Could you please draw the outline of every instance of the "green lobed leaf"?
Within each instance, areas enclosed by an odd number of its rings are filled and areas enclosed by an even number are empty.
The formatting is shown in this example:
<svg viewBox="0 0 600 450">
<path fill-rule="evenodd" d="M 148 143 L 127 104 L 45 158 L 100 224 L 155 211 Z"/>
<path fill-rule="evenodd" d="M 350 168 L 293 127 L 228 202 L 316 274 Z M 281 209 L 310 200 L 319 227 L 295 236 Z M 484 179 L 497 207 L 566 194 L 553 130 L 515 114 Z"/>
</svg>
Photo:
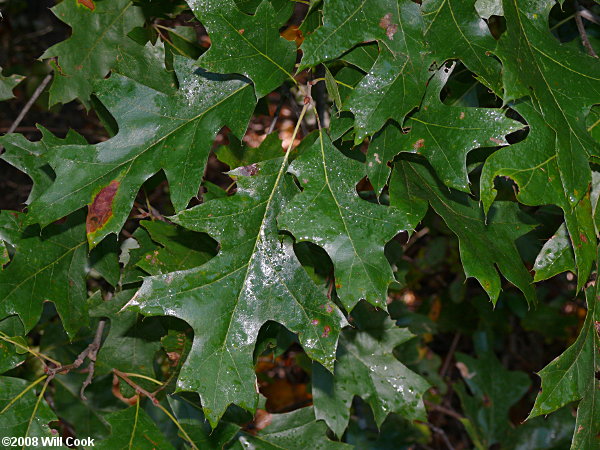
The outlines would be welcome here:
<svg viewBox="0 0 600 450">
<path fill-rule="evenodd" d="M 344 307 L 349 311 L 363 298 L 374 305 L 385 308 L 387 297 L 387 288 L 394 279 L 391 268 L 384 254 L 384 245 L 402 230 L 414 230 L 420 218 L 404 211 L 367 202 L 359 197 L 356 191 L 356 185 L 365 174 L 364 165 L 343 155 L 333 144 L 327 134 L 321 132 L 317 141 L 292 163 L 289 170 L 296 176 L 304 190 L 293 199 L 279 217 L 280 226 L 289 231 L 300 241 L 308 240 L 322 247 L 329 255 L 334 263 L 337 292 Z"/>
<path fill-rule="evenodd" d="M 302 45 L 303 55 L 300 69 L 316 65 L 321 62 L 335 58 L 361 42 L 378 40 L 379 44 L 379 56 L 365 77 L 356 87 L 343 108 L 350 111 L 355 115 L 355 142 L 359 143 L 367 136 L 380 130 L 388 119 L 392 119 L 401 124 L 406 114 L 419 105 L 429 75 L 428 68 L 433 61 L 428 55 L 423 37 L 424 27 L 419 5 L 409 0 L 385 0 L 374 2 L 367 2 L 363 0 L 325 0 L 323 11 L 323 25 L 307 37 Z"/>
<path fill-rule="evenodd" d="M 128 39 L 127 35 L 134 27 L 142 25 L 144 21 L 142 10 L 134 5 L 132 0 L 121 0 L 81 2 L 77 0 L 64 0 L 51 9 L 58 19 L 68 24 L 72 29 L 71 37 L 47 49 L 40 58 L 57 58 L 54 63 L 55 75 L 50 91 L 50 106 L 59 103 L 66 103 L 78 97 L 84 104 L 88 105 L 94 82 L 105 77 L 116 62 L 119 44 Z"/>
<path fill-rule="evenodd" d="M 406 133 L 389 123 L 381 132 L 375 135 L 369 147 L 367 158 L 367 169 L 369 176 L 377 192 L 381 192 L 391 172 L 388 164 L 399 151 L 404 151 L 421 154 L 426 157 L 435 170 L 438 177 L 449 187 L 470 193 L 466 159 L 468 152 L 476 148 L 508 144 L 504 136 L 524 127 L 519 122 L 506 118 L 504 110 L 489 108 L 469 108 L 448 106 L 441 102 L 440 97 L 441 92 L 456 64 L 439 70 L 429 83 L 428 89 L 419 111 L 406 120 L 404 126 L 410 128 L 410 132 Z"/>
<path fill-rule="evenodd" d="M 0 274 L 0 319 L 17 313 L 23 324 L 26 332 L 30 331 L 41 317 L 43 301 L 52 301 L 55 305 L 64 327 L 72 339 L 79 328 L 86 325 L 88 321 L 86 302 L 87 293 L 85 284 L 87 253 L 82 213 L 71 215 L 64 222 L 47 227 L 40 236 L 38 227 L 25 228 L 23 224 L 27 215 L 3 210 L 0 214 L 0 228 L 8 227 L 18 231 L 17 238 L 9 241 L 15 248 L 15 255 L 10 263 Z"/>
<path fill-rule="evenodd" d="M 2 69 L 0 66 L 0 101 L 8 100 L 14 97 L 13 91 L 14 87 L 20 83 L 26 77 L 19 75 L 2 76 Z"/>
<path fill-rule="evenodd" d="M 214 138 L 219 130 L 226 124 L 238 137 L 243 134 L 255 103 L 249 84 L 242 80 L 210 74 L 195 68 L 190 60 L 176 58 L 176 67 L 180 88 L 168 95 L 151 89 L 133 80 L 116 74 L 98 84 L 97 95 L 119 123 L 119 133 L 111 139 L 95 145 L 65 145 L 53 148 L 48 154 L 48 159 L 56 174 L 56 181 L 42 194 L 30 204 L 28 221 L 45 225 L 85 205 L 89 204 L 87 226 L 88 240 L 93 247 L 110 233 L 118 233 L 128 216 L 136 194 L 143 183 L 162 168 L 170 183 L 171 199 L 176 210 L 185 209 L 190 198 L 197 194 L 205 164 Z"/>
<path fill-rule="evenodd" d="M 507 29 L 500 39 L 495 53 L 500 59 L 503 65 L 504 102 L 528 96 L 543 118 L 545 131 L 551 138 L 549 149 L 557 167 L 559 184 L 563 192 L 562 198 L 571 209 L 585 196 L 591 177 L 588 158 L 600 156 L 600 144 L 593 140 L 586 128 L 585 119 L 591 107 L 600 100 L 600 67 L 593 58 L 559 43 L 551 34 L 548 27 L 548 17 L 550 10 L 555 4 L 554 0 L 528 1 L 504 0 L 503 7 Z"/>
<path fill-rule="evenodd" d="M 493 303 L 497 301 L 502 286 L 498 271 L 509 281 L 522 291 L 530 305 L 536 303 L 536 296 L 531 277 L 523 264 L 514 242 L 519 237 L 532 230 L 531 219 L 521 212 L 515 203 L 499 202 L 495 205 L 496 209 L 488 213 L 487 222 L 479 204 L 464 193 L 448 189 L 435 177 L 426 165 L 408 161 L 399 161 L 395 166 L 390 183 L 390 205 L 422 215 L 426 212 L 428 203 L 444 220 L 448 226 L 458 236 L 461 261 L 466 276 L 476 278 L 488 294 Z"/>
<path fill-rule="evenodd" d="M 406 115 L 420 104 L 430 74 L 428 70 L 433 60 L 427 49 L 423 36 L 424 25 L 419 6 L 411 0 L 399 0 L 393 9 L 379 19 L 378 26 L 386 30 L 386 40 L 380 42 L 380 53 L 378 59 L 364 78 L 357 85 L 343 107 L 354 114 L 355 143 L 360 143 L 364 138 L 373 134 L 382 128 L 390 118 L 401 125 Z M 368 10 L 373 9 L 369 5 Z"/>
<path fill-rule="evenodd" d="M 469 434 L 476 433 L 476 439 L 481 440 L 486 448 L 496 443 L 503 443 L 510 429 L 509 414 L 510 408 L 523 397 L 530 385 L 529 377 L 523 372 L 506 370 L 492 351 L 480 352 L 477 358 L 473 358 L 465 354 L 457 353 L 456 358 L 460 366 L 463 379 L 470 392 L 470 396 L 463 385 L 457 385 L 456 389 L 461 401 L 465 413 L 471 424 L 472 428 L 467 427 Z"/>
<path fill-rule="evenodd" d="M 597 448 L 600 429 L 600 383 L 596 376 L 600 368 L 600 334 L 597 327 L 600 320 L 600 309 L 597 285 L 586 289 L 586 297 L 588 309 L 585 321 L 577 339 L 568 349 L 539 372 L 542 382 L 541 390 L 537 397 L 529 418 L 548 414 L 574 401 L 579 401 L 575 432 L 571 446 L 572 449 L 592 449 Z"/>
<path fill-rule="evenodd" d="M 425 412 L 421 396 L 430 387 L 427 382 L 396 359 L 393 353 L 394 348 L 415 336 L 405 328 L 398 328 L 386 314 L 369 311 L 365 308 L 358 308 L 361 314 L 358 323 L 358 329 L 347 328 L 342 332 L 337 352 L 335 370 L 332 375 L 317 364 L 313 364 L 313 398 L 316 417 L 325 421 L 337 436 L 342 436 L 349 422 L 350 416 L 350 408 L 354 396 L 359 396 L 370 405 L 378 428 L 390 413 L 397 413 L 411 420 L 425 420 Z"/>
<path fill-rule="evenodd" d="M 192 10 L 207 30 L 211 39 L 211 48 L 197 61 L 200 66 L 212 72 L 225 73 L 239 73 L 253 80 L 257 98 L 261 98 L 275 89 L 288 79 L 294 80 L 292 74 L 296 58 L 296 44 L 280 37 L 278 27 L 284 23 L 279 21 L 272 4 L 266 0 L 262 1 L 252 16 L 242 13 L 233 0 L 187 0 Z"/>
<path fill-rule="evenodd" d="M 298 335 L 300 342 L 309 356 L 332 368 L 339 331 L 344 321 L 338 309 L 322 294 L 296 259 L 289 239 L 281 241 L 278 235 L 276 218 L 297 189 L 285 176 L 287 157 L 239 168 L 230 174 L 237 176 L 238 189 L 236 195 L 211 201 L 180 213 L 172 219 L 190 230 L 206 232 L 221 243 L 220 253 L 205 264 L 197 268 L 146 278 L 142 287 L 128 305 L 147 315 L 169 315 L 185 320 L 194 330 L 194 344 L 178 378 L 178 390 L 197 391 L 200 395 L 205 415 L 214 428 L 229 404 L 234 403 L 252 412 L 257 404 L 253 358 L 254 344 L 261 326 L 270 320 L 279 322 Z"/>
<path fill-rule="evenodd" d="M 499 150 L 487 158 L 483 168 L 480 181 L 481 199 L 485 210 L 488 211 L 496 196 L 497 191 L 494 187 L 494 178 L 501 176 L 506 176 L 514 180 L 518 187 L 517 198 L 521 203 L 534 206 L 549 204 L 555 204 L 563 210 L 566 225 L 574 252 L 577 265 L 578 290 L 584 285 L 589 275 L 595 256 L 595 245 L 596 239 L 587 184 L 584 198 L 573 206 L 565 194 L 558 157 L 555 152 L 556 134 L 548 124 L 545 114 L 528 101 L 511 106 L 529 122 L 530 131 L 525 140 Z"/>
<path fill-rule="evenodd" d="M 491 56 L 491 52 L 496 46 L 496 41 L 492 36 L 486 23 L 477 13 L 474 0 L 425 0 L 422 5 L 422 12 L 425 23 L 425 38 L 439 67 L 448 59 L 460 59 L 468 69 L 475 73 L 476 78 L 495 93 L 500 95 L 502 86 L 501 79 L 501 65 Z"/>
<path fill-rule="evenodd" d="M 17 134 L 10 134 L 0 137 L 0 143 L 5 147 L 5 151 L 0 157 L 15 167 L 29 175 L 33 182 L 33 186 L 26 203 L 29 204 L 34 201 L 44 192 L 49 189 L 54 179 L 54 174 L 52 170 L 49 166 L 48 155 L 51 149 L 65 145 L 84 145 L 87 143 L 84 137 L 73 130 L 69 130 L 65 138 L 61 139 L 55 136 L 45 128 L 38 124 L 38 128 L 42 134 L 42 140 L 35 142 L 30 142 L 23 135 Z"/>
</svg>

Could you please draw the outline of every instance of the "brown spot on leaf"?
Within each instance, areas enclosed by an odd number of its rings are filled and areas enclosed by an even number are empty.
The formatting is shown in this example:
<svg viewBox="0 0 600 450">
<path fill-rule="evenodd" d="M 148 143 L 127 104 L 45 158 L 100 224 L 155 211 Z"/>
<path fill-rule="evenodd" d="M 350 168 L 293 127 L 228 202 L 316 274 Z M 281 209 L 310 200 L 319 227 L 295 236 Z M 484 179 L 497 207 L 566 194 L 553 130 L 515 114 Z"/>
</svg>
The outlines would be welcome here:
<svg viewBox="0 0 600 450">
<path fill-rule="evenodd" d="M 417 151 L 423 147 L 424 147 L 424 139 L 419 139 L 414 143 L 413 148 L 416 152 Z"/>
<path fill-rule="evenodd" d="M 463 112 L 461 112 L 459 117 L 461 120 L 464 119 L 465 115 L 465 113 Z"/>
<path fill-rule="evenodd" d="M 490 141 L 491 141 L 499 145 L 502 145 L 503 143 L 502 141 L 496 138 L 492 137 L 490 137 Z"/>
<path fill-rule="evenodd" d="M 394 35 L 398 30 L 398 25 L 393 23 L 392 22 L 392 15 L 391 13 L 387 13 L 386 15 L 382 17 L 379 23 L 379 26 L 386 31 L 386 36 L 387 34 L 388 39 L 393 40 Z"/>
<path fill-rule="evenodd" d="M 328 337 L 331 331 L 331 327 L 328 325 L 326 325 L 323 332 L 322 337 Z"/>
<path fill-rule="evenodd" d="M 240 175 L 245 176 L 252 176 L 256 175 L 259 171 L 259 166 L 256 164 L 251 164 L 240 168 L 239 171 Z"/>
<path fill-rule="evenodd" d="M 87 8 L 92 11 L 96 10 L 95 9 L 95 5 L 93 1 L 94 0 L 77 0 L 77 3 Z"/>
<path fill-rule="evenodd" d="M 587 243 L 588 241 L 587 237 L 582 233 L 580 233 L 580 238 L 582 242 L 583 240 L 583 243 Z"/>
<path fill-rule="evenodd" d="M 313 325 L 317 325 L 319 324 L 319 320 L 317 319 L 313 319 L 312 321 L 311 319 L 311 324 Z"/>
<path fill-rule="evenodd" d="M 245 30 L 246 29 L 241 29 L 239 31 L 238 29 L 238 33 L 241 35 L 244 34 Z"/>
<path fill-rule="evenodd" d="M 103 227 L 106 222 L 112 217 L 113 213 L 112 206 L 114 198 L 118 190 L 120 183 L 114 179 L 109 185 L 101 189 L 88 207 L 88 213 L 86 221 L 86 230 L 88 234 L 92 233 Z"/>
</svg>

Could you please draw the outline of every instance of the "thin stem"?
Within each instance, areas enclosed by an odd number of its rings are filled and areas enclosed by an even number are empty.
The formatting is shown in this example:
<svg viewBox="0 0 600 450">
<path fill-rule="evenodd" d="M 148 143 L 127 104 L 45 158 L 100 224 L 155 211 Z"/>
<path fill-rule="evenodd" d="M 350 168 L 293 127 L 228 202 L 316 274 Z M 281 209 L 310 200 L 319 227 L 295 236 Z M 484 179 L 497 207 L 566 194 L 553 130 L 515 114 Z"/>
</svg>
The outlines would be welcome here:
<svg viewBox="0 0 600 450">
<path fill-rule="evenodd" d="M 133 442 L 137 425 L 139 412 L 140 400 L 139 396 L 137 396 L 136 407 L 135 420 L 134 425 L 129 443 L 129 447 L 127 448 L 132 449 L 133 447 Z"/>
<path fill-rule="evenodd" d="M 46 379 L 48 377 L 47 375 L 43 375 L 28 386 L 15 397 L 0 411 L 0 415 L 4 414 L 11 406 L 15 403 L 24 395 L 42 381 Z"/>
<path fill-rule="evenodd" d="M 587 129 L 588 133 L 589 132 L 599 124 L 600 124 L 600 117 L 596 122 L 589 127 Z"/>
<path fill-rule="evenodd" d="M 557 28 L 571 20 L 575 17 L 575 14 L 571 14 L 571 15 L 553 25 L 549 30 L 552 31 Z"/>
<path fill-rule="evenodd" d="M 583 22 L 580 11 L 581 11 L 581 8 L 578 3 L 579 2 L 575 2 L 575 6 L 577 11 L 575 14 L 575 20 L 581 39 L 583 45 L 586 49 L 589 55 L 595 58 L 598 58 L 598 56 L 594 50 L 588 38 Z"/>
<path fill-rule="evenodd" d="M 153 395 L 143 388 L 131 380 L 129 378 L 126 373 L 122 372 L 119 370 L 113 368 L 113 373 L 116 375 L 132 387 L 137 393 L 142 394 L 151 400 L 155 406 L 158 406 L 159 402 Z"/>
<path fill-rule="evenodd" d="M 152 382 L 159 385 L 162 385 L 163 383 L 155 379 L 148 376 L 143 375 L 134 373 L 125 373 L 125 375 L 131 378 L 137 378 L 144 379 L 148 381 Z"/>
<path fill-rule="evenodd" d="M 113 373 L 132 387 L 137 393 L 145 396 L 151 400 L 153 404 L 157 407 L 167 415 L 171 421 L 175 424 L 182 434 L 187 442 L 193 447 L 191 448 L 198 450 L 198 448 L 181 425 L 177 420 L 167 409 L 163 407 L 153 395 L 134 382 L 128 378 L 128 375 L 138 375 L 136 374 L 129 374 L 125 373 L 113 368 Z M 157 382 L 154 380 L 149 377 L 141 376 L 141 378 L 148 379 L 152 381 Z M 139 394 L 137 401 L 139 405 Z"/>
<path fill-rule="evenodd" d="M 187 54 L 175 45 L 174 44 L 171 40 L 164 36 L 161 32 L 157 27 L 157 25 L 154 25 L 154 27 L 157 32 L 163 41 L 166 42 L 183 56 L 189 57 L 190 55 Z M 164 27 L 160 27 L 163 28 L 168 29 Z"/>
<path fill-rule="evenodd" d="M 0 331 L 0 339 L 1 339 L 14 345 L 21 349 L 26 351 L 39 358 L 44 359 L 58 366 L 62 364 L 57 361 L 41 353 L 35 351 L 30 348 L 10 339 L 6 334 Z"/>
<path fill-rule="evenodd" d="M 7 131 L 7 135 L 11 133 L 19 126 L 21 122 L 32 106 L 42 93 L 52 78 L 52 72 L 44 78 L 40 84 L 36 89 L 31 97 L 25 105 L 17 117 L 11 125 Z M 4 149 L 0 145 L 0 155 Z"/>
<path fill-rule="evenodd" d="M 179 422 L 167 409 L 160 404 L 156 404 L 157 407 L 162 410 L 165 415 L 175 424 L 182 434 L 187 442 L 191 445 L 192 448 L 198 450 L 198 448 L 193 441 Z"/>
<path fill-rule="evenodd" d="M 354 87 L 338 80 L 336 79 L 334 79 L 335 82 L 340 85 L 350 89 L 354 90 Z M 316 78 L 312 80 L 312 84 L 315 84 L 321 81 L 325 81 L 325 78 L 323 77 L 319 77 L 321 78 Z"/>
<path fill-rule="evenodd" d="M 51 379 L 51 377 L 47 377 L 42 389 L 38 397 L 32 413 L 30 418 L 28 424 L 24 437 L 25 439 L 28 435 L 31 427 L 31 425 L 39 407 L 39 405 L 44 395 L 46 389 Z M 25 442 L 21 450 L 24 450 L 26 447 Z M 25 440 L 26 443 L 26 439 Z"/>
</svg>

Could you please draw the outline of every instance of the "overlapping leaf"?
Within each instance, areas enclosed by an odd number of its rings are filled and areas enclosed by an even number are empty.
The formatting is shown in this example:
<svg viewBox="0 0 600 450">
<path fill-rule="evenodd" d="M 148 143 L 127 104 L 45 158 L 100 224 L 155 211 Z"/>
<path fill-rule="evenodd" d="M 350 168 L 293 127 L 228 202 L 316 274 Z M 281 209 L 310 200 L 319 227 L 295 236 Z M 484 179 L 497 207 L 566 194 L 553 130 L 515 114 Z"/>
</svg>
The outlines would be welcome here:
<svg viewBox="0 0 600 450">
<path fill-rule="evenodd" d="M 363 165 L 344 156 L 332 143 L 327 134 L 321 132 L 317 141 L 297 158 L 290 167 L 290 171 L 296 175 L 304 191 L 295 197 L 279 217 L 281 227 L 292 232 L 297 240 L 309 240 L 324 248 L 331 258 L 335 268 L 336 288 L 343 305 L 350 311 L 362 297 L 376 306 L 385 308 L 387 296 L 387 287 L 394 279 L 392 271 L 384 254 L 384 245 L 401 231 L 414 229 L 420 218 L 397 209 L 374 204 L 361 199 L 356 192 L 356 184 L 365 174 Z"/>
<path fill-rule="evenodd" d="M 519 122 L 506 118 L 504 110 L 489 108 L 465 108 L 448 106 L 441 102 L 440 94 L 456 64 L 439 70 L 429 83 L 428 90 L 419 111 L 406 120 L 405 126 L 410 128 L 410 132 L 404 133 L 392 124 L 388 124 L 384 129 L 374 137 L 370 145 L 367 160 L 367 171 L 376 191 L 380 192 L 387 181 L 390 169 L 387 163 L 400 151 L 419 153 L 426 157 L 435 170 L 439 178 L 449 187 L 466 192 L 470 192 L 466 161 L 467 153 L 475 148 L 499 145 L 508 145 L 505 135 L 524 127 Z"/>
<path fill-rule="evenodd" d="M 0 157 L 15 167 L 29 175 L 33 182 L 33 186 L 27 201 L 28 204 L 36 199 L 51 186 L 54 176 L 53 170 L 49 167 L 48 156 L 50 149 L 64 145 L 84 145 L 87 143 L 84 137 L 73 130 L 69 130 L 66 137 L 63 139 L 58 138 L 42 126 L 37 125 L 42 135 L 42 140 L 35 142 L 30 142 L 23 135 L 17 134 L 10 134 L 2 137 L 0 143 L 5 147 L 5 151 Z"/>
<path fill-rule="evenodd" d="M 503 8 L 508 30 L 500 38 L 495 52 L 503 64 L 504 102 L 529 96 L 542 119 L 544 124 L 532 125 L 532 133 L 536 131 L 533 126 L 543 127 L 551 150 L 551 156 L 555 161 L 559 183 L 563 193 L 561 197 L 568 207 L 573 208 L 586 194 L 591 177 L 588 161 L 591 156 L 600 157 L 600 144 L 592 139 L 586 128 L 586 117 L 592 106 L 600 101 L 600 67 L 595 59 L 559 43 L 550 33 L 548 26 L 548 17 L 550 10 L 555 4 L 555 0 L 529 1 L 504 0 Z M 530 158 L 523 154 L 520 159 Z M 520 162 L 515 154 L 515 162 Z"/>
<path fill-rule="evenodd" d="M 269 1 L 262 1 L 252 16 L 242 13 L 233 0 L 188 0 L 188 4 L 207 30 L 211 39 L 211 48 L 199 58 L 198 64 L 209 71 L 221 73 L 236 73 L 245 75 L 253 81 L 257 98 L 261 98 L 278 87 L 286 79 L 293 79 L 291 74 L 296 58 L 296 44 L 279 36 L 277 24 L 284 25 L 278 21 L 274 7 Z"/>
<path fill-rule="evenodd" d="M 86 302 L 87 293 L 85 284 L 87 252 L 83 218 L 81 214 L 71 215 L 64 223 L 51 225 L 40 236 L 38 227 L 33 226 L 27 229 L 23 226 L 24 215 L 4 210 L 0 215 L 0 239 L 8 241 L 15 249 L 15 254 L 10 263 L 0 274 L 0 318 L 17 314 L 23 323 L 26 332 L 32 329 L 41 317 L 43 301 L 52 301 L 55 305 L 67 333 L 72 337 L 79 328 L 88 324 Z"/>
<path fill-rule="evenodd" d="M 30 205 L 30 221 L 46 225 L 89 203 L 87 230 L 89 243 L 94 246 L 108 234 L 119 232 L 130 211 L 133 200 L 143 182 L 160 170 L 164 170 L 170 182 L 171 199 L 177 211 L 185 208 L 190 198 L 197 194 L 205 164 L 213 140 L 218 131 L 226 125 L 238 136 L 243 134 L 255 103 L 250 86 L 246 81 L 209 74 L 194 68 L 191 61 L 177 57 L 176 68 L 180 88 L 168 95 L 151 89 L 135 81 L 116 74 L 99 84 L 97 95 L 114 116 L 120 128 L 117 136 L 96 145 L 66 145 L 54 148 L 47 157 L 56 174 L 56 181 Z"/>
<path fill-rule="evenodd" d="M 419 5 L 409 0 L 385 0 L 374 2 L 367 2 L 363 0 L 325 0 L 323 15 L 323 26 L 307 37 L 302 47 L 304 54 L 300 68 L 310 66 L 336 57 L 363 41 L 375 40 L 379 41 L 379 55 L 376 62 L 361 82 L 356 86 L 343 108 L 352 111 L 355 117 L 355 139 L 357 143 L 381 129 L 388 119 L 392 119 L 401 124 L 405 116 L 420 103 L 429 74 L 428 69 L 433 60 L 428 55 L 423 37 L 424 25 Z"/>
<path fill-rule="evenodd" d="M 501 67 L 497 60 L 493 59 L 490 54 L 497 44 L 492 36 L 486 23 L 477 13 L 475 7 L 475 0 L 425 0 L 422 5 L 422 12 L 425 23 L 425 38 L 438 65 L 449 59 L 460 59 L 466 67 L 476 74 L 476 78 L 498 95 L 501 91 Z"/>
<path fill-rule="evenodd" d="M 497 301 L 501 286 L 497 267 L 504 277 L 521 290 L 530 304 L 535 303 L 535 293 L 531 277 L 522 262 L 514 241 L 532 229 L 531 220 L 520 212 L 517 204 L 506 202 L 496 204 L 494 210 L 489 212 L 486 222 L 483 212 L 477 203 L 466 194 L 456 191 L 450 191 L 436 179 L 428 167 L 419 163 L 407 161 L 397 162 L 390 183 L 390 201 L 392 205 L 409 210 L 414 210 L 416 214 L 424 215 L 428 203 L 444 220 L 448 226 L 458 236 L 461 259 L 466 276 L 476 278 L 486 291 L 493 302 Z"/>
<path fill-rule="evenodd" d="M 571 446 L 572 449 L 592 449 L 597 448 L 600 429 L 600 382 L 597 378 L 597 374 L 600 369 L 600 332 L 597 327 L 600 320 L 600 308 L 597 285 L 586 290 L 586 296 L 588 309 L 585 321 L 577 339 L 568 349 L 539 372 L 542 382 L 542 387 L 529 418 L 547 414 L 556 410 L 571 402 L 579 401 L 575 432 Z"/>
<path fill-rule="evenodd" d="M 262 325 L 270 320 L 281 323 L 299 336 L 300 342 L 311 357 L 332 368 L 339 331 L 343 321 L 336 307 L 319 291 L 295 257 L 291 242 L 279 239 L 276 218 L 297 189 L 285 176 L 287 160 L 279 158 L 237 169 L 234 173 L 238 178 L 238 190 L 235 196 L 211 201 L 178 214 L 173 220 L 187 228 L 208 233 L 220 242 L 221 249 L 218 255 L 200 267 L 145 279 L 142 288 L 128 304 L 146 315 L 166 315 L 178 317 L 188 322 L 195 331 L 192 349 L 178 379 L 178 389 L 198 391 L 205 413 L 213 428 L 230 402 L 252 411 L 256 408 L 257 396 L 252 355 L 256 338 Z"/>
<path fill-rule="evenodd" d="M 357 322 L 358 329 L 347 329 L 341 334 L 334 374 L 329 373 L 317 364 L 313 364 L 313 394 L 316 417 L 325 421 L 337 436 L 342 436 L 350 418 L 350 406 L 355 395 L 360 397 L 371 406 L 376 423 L 379 428 L 389 413 L 395 412 L 411 420 L 417 419 L 424 420 L 425 410 L 421 400 L 423 393 L 430 387 L 425 380 L 402 364 L 393 354 L 393 349 L 414 336 L 405 328 L 399 328 L 384 314 L 376 314 L 372 311 L 364 315 L 364 308 L 357 308 L 362 310 L 362 315 Z"/>
<path fill-rule="evenodd" d="M 69 39 L 62 41 L 46 50 L 41 58 L 57 58 L 55 64 L 55 77 L 50 90 L 50 104 L 65 103 L 77 98 L 87 104 L 93 89 L 93 83 L 107 75 L 117 59 L 118 47 L 124 40 L 129 39 L 127 35 L 134 27 L 142 25 L 144 20 L 142 10 L 135 6 L 131 0 L 121 0 L 81 2 L 77 0 L 67 0 L 60 3 L 52 9 L 53 13 L 72 28 L 72 34 Z"/>
<path fill-rule="evenodd" d="M 573 207 L 564 190 L 562 170 L 555 148 L 557 141 L 557 134 L 548 124 L 544 113 L 527 101 L 513 106 L 528 122 L 530 131 L 525 140 L 497 151 L 486 160 L 481 177 L 481 198 L 485 211 L 489 209 L 496 195 L 494 179 L 499 176 L 508 176 L 518 184 L 517 200 L 528 205 L 538 205 L 553 204 L 558 206 L 563 210 L 566 224 L 577 264 L 578 282 L 579 289 L 585 283 L 590 272 L 595 255 L 595 246 L 596 238 L 587 184 L 585 196 Z M 589 170 L 586 162 L 586 169 L 579 175 L 584 178 Z"/>
</svg>

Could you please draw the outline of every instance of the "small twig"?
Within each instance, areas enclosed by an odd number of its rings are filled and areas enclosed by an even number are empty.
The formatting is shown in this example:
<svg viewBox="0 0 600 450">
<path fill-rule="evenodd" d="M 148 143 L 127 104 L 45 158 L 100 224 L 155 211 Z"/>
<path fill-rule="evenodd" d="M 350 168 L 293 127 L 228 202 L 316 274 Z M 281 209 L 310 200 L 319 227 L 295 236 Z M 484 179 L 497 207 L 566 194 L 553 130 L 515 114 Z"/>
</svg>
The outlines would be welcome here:
<svg viewBox="0 0 600 450">
<path fill-rule="evenodd" d="M 589 10 L 585 8 L 580 5 L 580 9 L 577 13 L 583 18 L 598 25 L 600 25 L 600 17 Z"/>
<path fill-rule="evenodd" d="M 582 19 L 581 11 L 582 9 L 576 0 L 575 5 L 576 11 L 575 16 L 575 20 L 583 45 L 586 49 L 589 55 L 595 58 L 598 58 L 598 56 L 594 50 L 588 38 Z"/>
<path fill-rule="evenodd" d="M 443 429 L 436 426 L 432 424 L 427 422 L 426 425 L 433 431 L 440 436 L 448 448 L 450 450 L 454 450 L 454 448 L 451 443 L 447 435 Z"/>
<path fill-rule="evenodd" d="M 97 353 L 100 344 L 100 340 L 102 336 L 102 332 L 104 328 L 105 320 L 101 320 L 98 324 L 96 335 L 93 342 L 88 345 L 77 357 L 73 363 L 64 365 L 60 364 L 53 368 L 45 369 L 49 377 L 52 378 L 57 374 L 62 373 L 66 374 L 72 370 L 78 368 L 82 365 L 86 358 L 90 358 L 91 351 L 95 351 Z M 95 353 L 94 355 L 94 361 L 95 359 Z"/>
<path fill-rule="evenodd" d="M 418 231 L 411 236 L 407 242 L 403 247 L 404 252 L 405 251 L 409 248 L 418 240 L 422 237 L 429 233 L 429 229 L 425 226 L 424 228 Z"/>
<path fill-rule="evenodd" d="M 38 87 L 37 87 L 32 96 L 25 105 L 15 120 L 11 125 L 7 131 L 7 135 L 11 133 L 19 126 L 21 122 L 32 106 L 37 100 L 44 90 L 52 78 L 52 74 L 50 73 L 44 78 Z M 0 146 L 0 155 L 3 151 L 3 148 Z"/>
<path fill-rule="evenodd" d="M 461 336 L 460 332 L 457 332 L 454 336 L 453 340 L 450 347 L 440 371 L 440 378 L 444 378 L 449 367 L 452 359 L 455 352 Z"/>
<path fill-rule="evenodd" d="M 124 381 L 132 387 L 136 392 L 136 393 L 141 394 L 145 396 L 150 399 L 155 406 L 158 406 L 159 404 L 158 400 L 150 393 L 146 390 L 130 379 L 125 373 L 113 368 L 113 373 Z"/>
<path fill-rule="evenodd" d="M 324 127 L 328 126 L 326 114 L 327 105 L 326 98 L 326 90 L 325 83 L 313 83 L 313 97 L 315 101 L 315 109 L 320 121 Z M 325 74 L 325 68 L 323 65 L 319 65 L 316 70 L 316 78 L 323 78 Z"/>
<path fill-rule="evenodd" d="M 85 389 L 91 384 L 94 374 L 95 369 L 95 365 L 97 354 L 100 348 L 103 331 L 106 323 L 106 319 L 101 319 L 98 324 L 95 336 L 93 341 L 88 348 L 90 349 L 87 356 L 90 361 L 88 368 L 88 375 L 82 386 L 80 390 L 80 396 L 82 400 L 87 400 L 84 394 Z"/>
<path fill-rule="evenodd" d="M 452 417 L 459 421 L 463 420 L 465 418 L 453 410 L 440 405 L 438 405 L 427 400 L 423 400 L 425 404 L 430 410 L 442 413 L 450 417 Z"/>
</svg>

